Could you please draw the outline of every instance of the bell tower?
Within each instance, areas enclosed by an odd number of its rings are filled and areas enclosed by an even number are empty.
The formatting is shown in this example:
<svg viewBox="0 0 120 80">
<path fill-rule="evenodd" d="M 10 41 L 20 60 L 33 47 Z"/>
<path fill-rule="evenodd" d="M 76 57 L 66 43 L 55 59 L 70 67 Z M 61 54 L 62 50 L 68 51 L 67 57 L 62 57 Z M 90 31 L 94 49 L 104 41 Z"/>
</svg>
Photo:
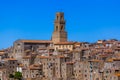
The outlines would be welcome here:
<svg viewBox="0 0 120 80">
<path fill-rule="evenodd" d="M 65 25 L 64 14 L 65 13 L 60 12 L 56 13 L 56 18 L 54 22 L 54 31 L 52 36 L 52 40 L 54 43 L 59 42 L 66 42 L 67 40 L 67 32 L 65 30 Z"/>
</svg>

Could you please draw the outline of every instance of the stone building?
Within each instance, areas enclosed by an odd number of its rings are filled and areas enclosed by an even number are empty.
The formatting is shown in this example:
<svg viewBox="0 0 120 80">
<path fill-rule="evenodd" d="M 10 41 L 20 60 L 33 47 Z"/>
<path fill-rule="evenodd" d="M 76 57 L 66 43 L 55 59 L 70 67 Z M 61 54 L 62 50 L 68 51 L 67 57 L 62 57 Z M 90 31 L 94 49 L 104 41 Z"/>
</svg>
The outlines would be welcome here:
<svg viewBox="0 0 120 80">
<path fill-rule="evenodd" d="M 40 48 L 46 48 L 51 46 L 52 42 L 53 41 L 49 41 L 45 40 L 46 41 L 42 40 L 18 40 L 14 42 L 14 47 L 12 48 L 14 48 L 13 52 L 14 56 L 12 57 L 14 57 L 18 60 L 21 61 L 21 60 L 23 56 L 27 56 L 33 53 L 30 52 L 36 52 L 37 54 L 37 49 Z"/>
<path fill-rule="evenodd" d="M 29 67 L 31 64 L 31 56 L 24 56 L 22 60 L 22 64 L 24 67 L 25 68 Z"/>
<path fill-rule="evenodd" d="M 0 67 L 4 67 L 0 69 L 2 70 L 3 69 L 7 71 L 4 72 L 7 79 L 8 79 L 10 74 L 15 74 L 13 73 L 17 72 L 18 62 L 16 59 L 12 58 L 5 58 L 7 59 L 3 59 L 2 62 L 2 66 Z"/>
<path fill-rule="evenodd" d="M 7 54 L 5 50 L 0 50 L 0 61 L 3 60 L 3 59 L 8 57 L 8 52 Z"/>
<path fill-rule="evenodd" d="M 0 80 L 8 80 L 7 75 L 7 70 L 3 68 L 4 69 L 0 69 Z"/>
<path fill-rule="evenodd" d="M 38 64 L 35 64 L 31 65 L 27 68 L 22 70 L 24 71 L 22 72 L 23 74 L 24 79 L 31 79 L 38 78 L 39 79 L 43 77 L 42 67 L 43 66 Z"/>
<path fill-rule="evenodd" d="M 73 66 L 74 62 L 64 62 L 66 63 L 62 63 L 61 68 L 61 76 L 63 80 L 72 80 L 74 77 L 74 71 Z"/>
<path fill-rule="evenodd" d="M 76 80 L 83 80 L 84 79 L 83 76 L 83 68 L 84 66 L 83 65 L 84 63 L 80 61 L 76 61 L 78 62 L 75 62 L 73 67 L 74 69 L 74 76 Z"/>
<path fill-rule="evenodd" d="M 6 64 L 7 68 L 6 66 L 7 70 L 7 73 L 10 74 L 14 74 L 17 70 L 18 65 L 18 61 L 16 59 L 12 58 L 6 58 L 8 59 L 3 59 L 5 60 L 7 65 Z"/>
</svg>

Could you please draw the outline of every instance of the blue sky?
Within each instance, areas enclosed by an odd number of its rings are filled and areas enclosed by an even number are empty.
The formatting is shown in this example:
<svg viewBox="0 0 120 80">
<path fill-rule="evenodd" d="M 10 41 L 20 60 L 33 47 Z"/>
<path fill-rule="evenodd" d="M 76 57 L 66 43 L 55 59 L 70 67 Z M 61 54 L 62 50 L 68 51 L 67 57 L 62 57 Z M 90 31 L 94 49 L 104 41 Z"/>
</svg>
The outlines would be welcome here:
<svg viewBox="0 0 120 80">
<path fill-rule="evenodd" d="M 120 0 L 0 0 L 0 49 L 10 47 L 8 46 L 12 46 L 13 42 L 18 39 L 31 39 L 49 40 L 51 37 L 53 31 L 54 25 L 55 13 L 60 11 L 65 13 L 65 18 L 67 22 L 66 25 L 66 29 L 68 32 L 68 39 L 71 41 L 83 41 L 94 42 L 98 40 L 99 39 L 109 39 L 113 38 L 120 39 Z"/>
</svg>

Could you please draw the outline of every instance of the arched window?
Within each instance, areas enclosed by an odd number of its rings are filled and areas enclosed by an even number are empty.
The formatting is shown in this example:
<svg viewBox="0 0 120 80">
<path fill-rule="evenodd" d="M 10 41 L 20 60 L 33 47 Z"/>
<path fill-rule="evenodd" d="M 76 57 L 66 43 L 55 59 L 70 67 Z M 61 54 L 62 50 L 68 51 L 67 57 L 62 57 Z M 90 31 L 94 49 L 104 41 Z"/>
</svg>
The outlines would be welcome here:
<svg viewBox="0 0 120 80">
<path fill-rule="evenodd" d="M 63 17 L 63 16 L 61 16 L 60 18 L 62 21 Z"/>
<path fill-rule="evenodd" d="M 58 21 L 58 17 L 57 15 L 57 19 Z"/>
<path fill-rule="evenodd" d="M 61 26 L 61 31 L 65 29 L 63 28 L 65 27 Z"/>
<path fill-rule="evenodd" d="M 56 26 L 56 31 L 58 31 L 58 26 Z"/>
</svg>

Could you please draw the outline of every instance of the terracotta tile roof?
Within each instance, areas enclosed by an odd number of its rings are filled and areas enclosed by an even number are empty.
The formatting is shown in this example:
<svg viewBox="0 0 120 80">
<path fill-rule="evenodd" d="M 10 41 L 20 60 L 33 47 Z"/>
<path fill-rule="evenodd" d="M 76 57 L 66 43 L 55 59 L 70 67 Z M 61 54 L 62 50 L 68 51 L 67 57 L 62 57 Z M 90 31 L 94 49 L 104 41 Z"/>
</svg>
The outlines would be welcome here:
<svg viewBox="0 0 120 80">
<path fill-rule="evenodd" d="M 22 70 L 27 70 L 27 68 L 23 67 Z"/>
<path fill-rule="evenodd" d="M 100 62 L 100 60 L 94 59 L 93 60 L 89 60 L 89 62 Z"/>
<path fill-rule="evenodd" d="M 112 53 L 114 51 L 112 49 L 108 49 L 103 52 L 109 53 Z"/>
<path fill-rule="evenodd" d="M 107 60 L 105 61 L 107 62 L 113 62 L 113 59 L 109 59 Z"/>
<path fill-rule="evenodd" d="M 21 42 L 26 43 L 52 43 L 52 41 L 48 40 L 20 40 Z"/>
<path fill-rule="evenodd" d="M 30 59 L 32 57 L 30 56 L 24 56 L 23 59 Z"/>
<path fill-rule="evenodd" d="M 24 51 L 26 52 L 30 52 L 32 50 L 29 49 L 27 50 Z"/>
<path fill-rule="evenodd" d="M 115 48 L 115 50 L 120 50 L 120 48 Z"/>
<path fill-rule="evenodd" d="M 112 59 L 115 61 L 120 61 L 120 57 L 119 59 L 117 58 Z"/>
<path fill-rule="evenodd" d="M 63 49 L 59 49 L 58 51 L 61 52 L 65 52 L 67 50 Z"/>
<path fill-rule="evenodd" d="M 4 52 L 0 52 L 0 56 L 4 55 L 5 53 Z"/>
<path fill-rule="evenodd" d="M 61 55 L 57 56 L 53 56 L 55 57 L 47 56 L 37 56 L 37 58 L 44 59 L 55 58 L 53 57 L 58 58 L 68 58 L 70 57 L 66 57 L 64 56 Z"/>
<path fill-rule="evenodd" d="M 70 58 L 68 57 L 64 57 L 66 56 L 58 55 L 60 56 L 56 56 L 56 58 Z"/>
<path fill-rule="evenodd" d="M 66 64 L 71 64 L 71 65 L 75 63 L 73 62 L 66 62 Z"/>
<path fill-rule="evenodd" d="M 81 45 L 83 43 L 77 42 L 76 41 L 74 45 Z"/>
<path fill-rule="evenodd" d="M 44 50 L 48 49 L 44 47 L 42 48 L 37 48 L 40 50 Z"/>
<path fill-rule="evenodd" d="M 33 66 L 38 67 L 39 67 L 43 64 L 33 64 Z"/>
<path fill-rule="evenodd" d="M 49 56 L 37 56 L 37 58 L 44 59 L 52 58 Z"/>
<path fill-rule="evenodd" d="M 89 48 L 83 48 L 80 50 L 89 50 Z"/>
<path fill-rule="evenodd" d="M 74 50 L 73 52 L 81 52 L 81 50 L 79 48 L 78 50 Z"/>
<path fill-rule="evenodd" d="M 109 40 L 104 42 L 107 44 L 111 44 L 115 42 L 116 41 Z"/>
<path fill-rule="evenodd" d="M 5 50 L 0 50 L 0 52 L 5 52 Z"/>
<path fill-rule="evenodd" d="M 98 56 L 102 57 L 108 57 L 108 55 L 102 54 Z"/>
<path fill-rule="evenodd" d="M 53 43 L 56 45 L 72 45 L 76 42 L 59 42 L 57 43 Z"/>
<path fill-rule="evenodd" d="M 7 69 L 6 68 L 2 68 L 1 70 L 0 68 L 0 71 L 7 71 Z"/>
<path fill-rule="evenodd" d="M 17 61 L 17 59 L 13 58 L 7 58 L 3 60 L 7 61 Z"/>
<path fill-rule="evenodd" d="M 32 64 L 34 65 L 30 65 L 29 68 L 31 70 L 40 70 L 41 69 L 40 65 Z"/>
<path fill-rule="evenodd" d="M 24 65 L 23 64 L 19 64 L 19 67 L 24 67 Z"/>
<path fill-rule="evenodd" d="M 120 73 L 116 73 L 115 75 L 119 77 L 120 77 Z"/>
<path fill-rule="evenodd" d="M 52 50 L 55 48 L 53 47 L 49 47 L 46 49 Z"/>
<path fill-rule="evenodd" d="M 63 54 L 74 54 L 72 52 L 74 51 L 68 51 Z"/>
</svg>

